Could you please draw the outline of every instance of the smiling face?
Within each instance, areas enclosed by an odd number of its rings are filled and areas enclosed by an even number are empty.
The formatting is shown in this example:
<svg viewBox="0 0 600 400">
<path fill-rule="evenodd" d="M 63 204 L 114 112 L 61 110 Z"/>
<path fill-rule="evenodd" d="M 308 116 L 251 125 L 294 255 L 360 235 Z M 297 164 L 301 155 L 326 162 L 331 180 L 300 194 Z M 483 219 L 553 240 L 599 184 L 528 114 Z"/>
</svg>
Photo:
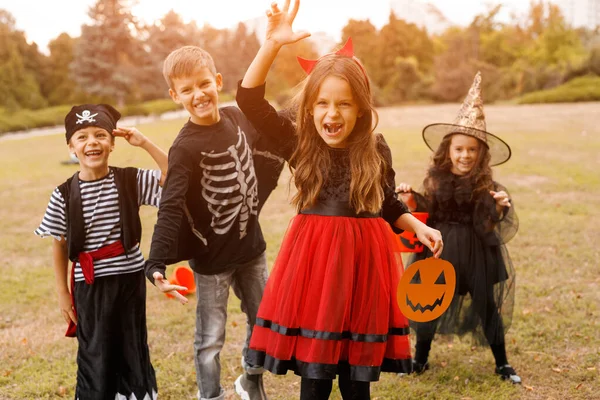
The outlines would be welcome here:
<svg viewBox="0 0 600 400">
<path fill-rule="evenodd" d="M 452 163 L 451 172 L 460 176 L 468 174 L 475 166 L 479 157 L 480 147 L 481 145 L 479 140 L 471 136 L 460 134 L 454 134 L 452 137 L 449 149 L 449 157 Z"/>
<path fill-rule="evenodd" d="M 104 176 L 108 173 L 108 160 L 110 153 L 114 148 L 114 137 L 104 129 L 93 126 L 89 126 L 76 131 L 73 135 L 68 144 L 70 152 L 75 154 L 79 160 L 80 166 L 80 177 L 84 180 L 92 180 L 100 178 Z"/>
<path fill-rule="evenodd" d="M 346 147 L 346 140 L 354 128 L 358 117 L 360 117 L 359 106 L 355 100 L 350 86 L 348 81 L 337 76 L 331 75 L 324 79 L 319 88 L 318 94 L 312 108 L 312 114 L 315 127 L 318 133 L 327 145 L 334 148 L 341 148 Z"/>
<path fill-rule="evenodd" d="M 212 125 L 219 122 L 220 118 L 218 108 L 218 93 L 222 87 L 222 78 L 220 73 L 214 74 L 206 67 L 201 67 L 194 70 L 192 74 L 184 77 L 172 78 L 172 87 L 168 90 L 171 97 L 177 104 L 182 104 L 189 114 L 192 122 L 198 125 Z"/>
</svg>

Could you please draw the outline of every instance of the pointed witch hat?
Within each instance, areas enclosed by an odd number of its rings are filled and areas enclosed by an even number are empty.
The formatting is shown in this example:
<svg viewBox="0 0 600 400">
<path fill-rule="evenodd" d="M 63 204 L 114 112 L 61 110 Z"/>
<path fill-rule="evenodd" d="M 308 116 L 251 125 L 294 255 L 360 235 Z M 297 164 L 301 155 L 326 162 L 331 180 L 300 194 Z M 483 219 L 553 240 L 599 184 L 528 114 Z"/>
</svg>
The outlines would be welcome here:
<svg viewBox="0 0 600 400">
<path fill-rule="evenodd" d="M 490 165 L 493 166 L 504 163 L 510 159 L 511 155 L 511 150 L 507 143 L 498 137 L 486 131 L 486 125 L 481 92 L 481 73 L 478 72 L 456 118 L 451 124 L 441 123 L 432 124 L 425 127 L 422 133 L 424 141 L 431 150 L 435 151 L 446 136 L 454 134 L 462 134 L 474 137 L 484 143 L 488 148 L 491 156 Z"/>
</svg>

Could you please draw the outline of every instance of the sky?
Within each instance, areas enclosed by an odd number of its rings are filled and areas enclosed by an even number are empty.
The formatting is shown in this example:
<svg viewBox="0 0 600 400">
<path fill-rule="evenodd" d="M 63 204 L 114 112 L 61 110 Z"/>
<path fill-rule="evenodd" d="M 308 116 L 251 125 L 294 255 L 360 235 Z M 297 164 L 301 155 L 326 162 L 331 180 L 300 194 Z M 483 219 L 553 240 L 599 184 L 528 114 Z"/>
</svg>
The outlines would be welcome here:
<svg viewBox="0 0 600 400">
<path fill-rule="evenodd" d="M 64 31 L 72 36 L 80 36 L 80 26 L 89 21 L 87 14 L 89 8 L 97 0 L 0 0 L 0 8 L 8 11 L 15 17 L 17 29 L 24 31 L 29 42 L 36 42 L 42 51 L 46 51 L 47 43 Z M 264 12 L 269 6 L 271 0 L 138 0 L 133 9 L 133 14 L 147 23 L 159 19 L 172 9 L 176 12 L 187 22 L 193 19 L 201 26 L 205 23 L 217 28 L 229 28 L 241 21 L 264 16 Z M 295 29 L 313 32 L 324 31 L 338 41 L 343 27 L 350 18 L 359 19 L 369 19 L 378 29 L 385 24 L 389 15 L 391 1 L 399 3 L 408 2 L 418 3 L 426 0 L 302 0 L 299 13 L 295 22 Z M 510 12 L 526 13 L 530 1 L 523 0 L 428 0 L 428 2 L 434 5 L 454 24 L 467 25 L 473 17 L 489 8 L 490 4 L 504 3 L 505 7 L 504 15 L 508 16 Z M 588 0 L 556 0 L 565 3 L 584 3 Z"/>
</svg>

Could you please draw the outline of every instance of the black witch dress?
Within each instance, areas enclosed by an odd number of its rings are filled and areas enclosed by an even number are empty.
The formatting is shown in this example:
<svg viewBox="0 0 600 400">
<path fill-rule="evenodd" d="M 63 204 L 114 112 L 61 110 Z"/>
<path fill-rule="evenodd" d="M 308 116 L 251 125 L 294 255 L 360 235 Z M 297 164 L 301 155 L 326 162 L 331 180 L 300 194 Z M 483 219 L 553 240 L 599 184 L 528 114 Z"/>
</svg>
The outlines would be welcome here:
<svg viewBox="0 0 600 400">
<path fill-rule="evenodd" d="M 473 184 L 469 178 L 463 178 L 446 171 L 431 177 L 437 183 L 435 193 L 415 194 L 417 205 L 417 211 L 425 211 L 429 213 L 428 225 L 440 231 L 444 241 L 444 248 L 440 258 L 448 261 L 454 266 L 456 273 L 456 289 L 454 298 L 448 310 L 434 321 L 422 323 L 411 322 L 411 327 L 416 330 L 418 339 L 432 339 L 435 333 L 464 335 L 471 332 L 478 343 L 500 344 L 504 342 L 504 335 L 511 325 L 514 304 L 515 272 L 505 244 L 512 239 L 518 230 L 518 220 L 513 206 L 506 207 L 499 215 L 494 198 L 488 192 L 473 197 Z M 422 253 L 414 253 L 407 262 L 408 269 L 412 263 L 432 256 L 431 252 L 426 246 Z M 494 191 L 507 190 L 501 184 L 493 182 Z"/>
</svg>

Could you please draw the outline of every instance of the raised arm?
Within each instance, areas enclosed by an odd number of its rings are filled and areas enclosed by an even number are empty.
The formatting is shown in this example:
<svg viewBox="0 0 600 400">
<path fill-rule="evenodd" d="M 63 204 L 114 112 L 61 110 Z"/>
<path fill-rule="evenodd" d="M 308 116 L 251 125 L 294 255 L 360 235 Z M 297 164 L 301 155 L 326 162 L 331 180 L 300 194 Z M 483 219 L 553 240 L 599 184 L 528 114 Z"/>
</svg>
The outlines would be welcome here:
<svg viewBox="0 0 600 400">
<path fill-rule="evenodd" d="M 120 127 L 113 130 L 113 135 L 125 138 L 132 146 L 140 147 L 146 151 L 155 161 L 161 171 L 160 185 L 162 186 L 165 181 L 168 168 L 168 156 L 164 151 L 141 133 L 138 129 L 131 127 Z"/>
<path fill-rule="evenodd" d="M 292 28 L 292 24 L 297 14 L 301 0 L 295 0 L 293 8 L 290 11 L 290 0 L 286 0 L 282 9 L 280 10 L 277 3 L 273 3 L 270 9 L 266 11 L 268 22 L 266 35 L 266 39 L 252 62 L 243 78 L 241 86 L 245 88 L 254 88 L 261 85 L 265 82 L 269 70 L 282 45 L 291 44 L 310 36 L 308 32 L 293 32 Z"/>
</svg>

